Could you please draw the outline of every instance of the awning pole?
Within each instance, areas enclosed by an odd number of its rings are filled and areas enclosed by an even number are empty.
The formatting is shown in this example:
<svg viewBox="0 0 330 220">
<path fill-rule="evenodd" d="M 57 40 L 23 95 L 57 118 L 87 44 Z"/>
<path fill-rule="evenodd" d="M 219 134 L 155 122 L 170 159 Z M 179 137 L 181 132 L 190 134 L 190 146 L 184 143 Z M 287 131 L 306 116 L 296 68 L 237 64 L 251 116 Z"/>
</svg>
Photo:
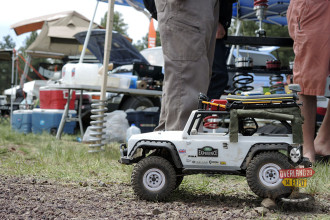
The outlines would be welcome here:
<svg viewBox="0 0 330 220">
<path fill-rule="evenodd" d="M 10 126 L 12 126 L 13 119 L 12 115 L 13 117 L 13 105 L 14 97 L 13 93 L 14 89 L 14 76 L 15 60 L 15 49 L 13 49 L 12 54 L 12 71 L 11 86 L 11 100 L 10 115 Z"/>
<path fill-rule="evenodd" d="M 96 6 L 94 12 L 92 19 L 90 22 L 88 30 L 86 36 L 83 47 L 81 55 L 79 61 L 79 63 L 83 63 L 83 61 L 87 47 L 90 38 L 91 32 L 93 25 L 96 13 L 98 6 L 99 1 L 97 0 Z"/>
<path fill-rule="evenodd" d="M 229 66 L 231 64 L 233 52 L 235 47 L 235 45 L 232 45 L 230 51 L 230 53 L 227 59 L 227 65 Z M 240 30 L 241 24 L 241 20 L 239 19 L 237 19 L 236 31 L 235 36 L 238 36 Z M 237 56 L 236 54 L 237 58 L 239 56 L 239 52 L 237 50 Z"/>
<path fill-rule="evenodd" d="M 106 98 L 106 88 L 107 84 L 108 68 L 110 56 L 111 47 L 112 43 L 112 35 L 114 11 L 114 6 L 115 0 L 109 0 L 108 5 L 108 13 L 107 18 L 106 33 L 105 40 L 104 53 L 103 68 L 103 72 L 101 88 L 101 95 L 100 99 L 103 100 L 107 99 Z"/>
<path fill-rule="evenodd" d="M 104 112 L 108 109 L 105 108 L 106 98 L 106 90 L 108 74 L 108 70 L 110 54 L 112 41 L 113 17 L 114 13 L 114 4 L 115 0 L 109 0 L 108 5 L 108 11 L 106 28 L 106 32 L 104 50 L 103 70 L 101 72 L 102 76 L 101 77 L 102 81 L 101 82 L 101 89 L 100 100 L 93 101 L 92 108 L 97 108 L 91 110 L 92 115 L 91 118 L 96 121 L 91 122 L 91 131 L 94 132 L 90 134 L 93 138 L 94 143 L 90 144 L 90 148 L 89 153 L 99 152 L 105 149 L 101 148 L 104 144 L 103 142 L 104 140 L 103 135 L 106 133 L 102 130 L 106 127 L 103 125 L 106 121 L 104 120 L 105 116 Z"/>
<path fill-rule="evenodd" d="M 20 85 L 22 89 L 24 86 L 25 80 L 28 74 L 29 69 L 29 65 L 31 61 L 31 57 L 28 53 L 26 60 L 25 61 L 25 65 L 23 75 L 21 76 Z"/>
</svg>

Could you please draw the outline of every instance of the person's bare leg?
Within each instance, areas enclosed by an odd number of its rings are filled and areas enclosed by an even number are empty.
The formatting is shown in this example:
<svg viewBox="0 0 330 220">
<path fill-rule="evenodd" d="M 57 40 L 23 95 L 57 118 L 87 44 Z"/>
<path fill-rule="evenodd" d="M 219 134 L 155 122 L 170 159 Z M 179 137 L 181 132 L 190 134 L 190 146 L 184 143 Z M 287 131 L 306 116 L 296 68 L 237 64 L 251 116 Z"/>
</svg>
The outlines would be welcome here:
<svg viewBox="0 0 330 220">
<path fill-rule="evenodd" d="M 318 134 L 315 140 L 314 139 L 315 152 L 316 154 L 325 156 L 326 155 L 330 155 L 330 101 L 328 101 L 327 111 L 322 123 L 322 124 L 318 132 Z"/>
<path fill-rule="evenodd" d="M 302 95 L 300 95 L 300 99 L 303 103 L 303 106 L 301 107 L 301 111 L 304 118 L 304 123 L 302 127 L 303 129 L 303 137 L 304 141 L 303 148 L 303 156 L 309 158 L 311 162 L 315 162 L 315 152 L 314 143 L 316 112 L 316 96 Z"/>
</svg>

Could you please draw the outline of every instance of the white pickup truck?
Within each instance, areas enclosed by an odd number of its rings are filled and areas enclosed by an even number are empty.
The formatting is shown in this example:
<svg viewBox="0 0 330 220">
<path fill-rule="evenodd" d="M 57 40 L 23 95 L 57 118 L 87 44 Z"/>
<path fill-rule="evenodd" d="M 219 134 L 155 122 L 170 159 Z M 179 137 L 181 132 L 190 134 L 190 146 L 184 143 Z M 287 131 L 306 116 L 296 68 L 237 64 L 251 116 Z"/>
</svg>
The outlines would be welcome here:
<svg viewBox="0 0 330 220">
<path fill-rule="evenodd" d="M 192 112 L 183 131 L 162 131 L 133 135 L 126 144 L 120 146 L 121 157 L 120 162 L 124 164 L 138 163 L 134 167 L 131 179 L 134 192 L 139 198 L 149 200 L 161 200 L 167 197 L 182 181 L 185 175 L 202 173 L 221 174 L 230 174 L 246 176 L 248 184 L 252 191 L 260 197 L 276 198 L 280 196 L 289 196 L 294 188 L 283 186 L 278 170 L 294 168 L 300 164 L 309 165 L 308 159 L 302 157 L 302 145 L 301 125 L 303 121 L 300 114 L 300 110 L 296 102 L 298 95 L 294 94 L 255 96 L 248 97 L 242 96 L 228 96 L 226 105 L 211 103 L 200 98 L 200 108 Z M 256 133 L 258 126 L 255 118 L 278 120 L 290 130 L 290 134 L 272 134 Z"/>
</svg>

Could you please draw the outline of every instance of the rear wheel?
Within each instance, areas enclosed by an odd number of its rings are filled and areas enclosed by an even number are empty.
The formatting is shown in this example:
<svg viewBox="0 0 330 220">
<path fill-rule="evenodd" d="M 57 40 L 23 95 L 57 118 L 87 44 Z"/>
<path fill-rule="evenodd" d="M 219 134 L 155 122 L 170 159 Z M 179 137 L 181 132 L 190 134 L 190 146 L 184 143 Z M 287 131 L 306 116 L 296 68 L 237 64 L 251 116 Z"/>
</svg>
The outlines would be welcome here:
<svg viewBox="0 0 330 220">
<path fill-rule="evenodd" d="M 150 107 L 154 107 L 154 105 L 152 101 L 149 98 L 141 96 L 134 96 L 127 98 L 123 104 L 121 108 L 121 110 L 133 109 L 138 110 L 143 110 Z"/>
<path fill-rule="evenodd" d="M 176 173 L 171 163 L 165 159 L 161 157 L 155 156 L 150 156 L 143 159 L 137 163 L 133 170 L 131 180 L 134 192 L 139 198 L 147 200 L 163 200 L 175 189 L 177 180 Z"/>
<path fill-rule="evenodd" d="M 249 164 L 247 168 L 246 176 L 248 184 L 252 191 L 257 195 L 263 198 L 270 198 L 275 199 L 280 196 L 283 197 L 287 197 L 293 192 L 293 187 L 284 186 L 282 183 L 282 179 L 280 179 L 279 170 L 284 169 L 288 169 L 292 168 L 290 163 L 285 155 L 278 152 L 263 152 L 254 157 Z"/>
</svg>

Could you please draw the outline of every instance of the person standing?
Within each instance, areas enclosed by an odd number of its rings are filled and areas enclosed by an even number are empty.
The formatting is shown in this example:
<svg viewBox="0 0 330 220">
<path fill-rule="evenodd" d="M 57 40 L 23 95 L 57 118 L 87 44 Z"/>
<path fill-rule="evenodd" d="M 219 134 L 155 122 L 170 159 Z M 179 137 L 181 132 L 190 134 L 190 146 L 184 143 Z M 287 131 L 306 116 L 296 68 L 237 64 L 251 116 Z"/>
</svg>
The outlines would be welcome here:
<svg viewBox="0 0 330 220">
<path fill-rule="evenodd" d="M 172 130 L 182 130 L 185 125 L 192 110 L 197 109 L 198 105 L 198 96 L 200 92 L 206 94 L 212 73 L 212 67 L 215 44 L 215 39 L 219 18 L 219 0 L 155 0 L 157 12 L 158 24 L 163 51 L 164 57 L 164 66 L 165 70 L 161 109 L 159 125 L 155 129 L 156 131 L 163 130 L 169 131 Z"/>
<path fill-rule="evenodd" d="M 210 99 L 219 99 L 223 93 L 227 86 L 229 77 L 228 75 L 227 66 L 226 62 L 227 62 L 228 55 L 229 50 L 226 46 L 224 42 L 227 37 L 228 33 L 228 29 L 231 25 L 232 11 L 232 4 L 237 0 L 220 0 L 220 8 L 219 21 L 216 36 L 216 41 L 214 59 L 212 69 L 212 75 L 208 90 L 207 95 Z"/>
<path fill-rule="evenodd" d="M 309 158 L 311 162 L 315 162 L 315 155 L 325 156 L 329 157 L 330 151 L 330 102 L 328 102 L 327 111 L 317 136 L 314 140 L 315 128 L 315 120 L 317 104 L 316 96 L 323 96 L 325 92 L 325 85 L 326 79 L 330 72 L 330 0 L 291 0 L 287 12 L 287 16 L 289 33 L 294 42 L 293 48 L 295 55 L 293 74 L 293 82 L 299 84 L 301 88 L 300 99 L 303 104 L 301 108 L 304 117 L 303 132 L 304 143 L 303 146 L 303 153 L 305 157 Z"/>
</svg>

